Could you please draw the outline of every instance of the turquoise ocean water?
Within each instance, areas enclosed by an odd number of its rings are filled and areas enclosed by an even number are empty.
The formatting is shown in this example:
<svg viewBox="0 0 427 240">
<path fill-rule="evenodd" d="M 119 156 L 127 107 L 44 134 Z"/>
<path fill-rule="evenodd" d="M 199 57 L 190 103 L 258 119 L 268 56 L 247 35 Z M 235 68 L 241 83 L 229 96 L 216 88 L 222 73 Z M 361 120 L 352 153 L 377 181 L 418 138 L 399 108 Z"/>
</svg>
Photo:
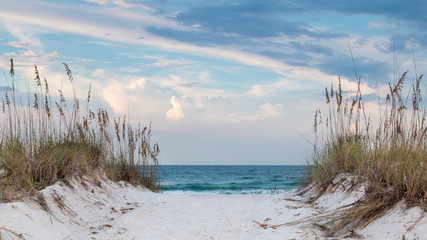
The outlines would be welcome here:
<svg viewBox="0 0 427 240">
<path fill-rule="evenodd" d="M 269 194 L 297 189 L 301 186 L 301 181 L 306 172 L 306 166 L 261 166 L 257 165 L 253 166 L 223 166 L 213 165 L 209 166 L 201 165 L 163 165 L 160 167 L 161 175 L 161 184 L 163 193 L 170 194 L 264 194 Z"/>
</svg>

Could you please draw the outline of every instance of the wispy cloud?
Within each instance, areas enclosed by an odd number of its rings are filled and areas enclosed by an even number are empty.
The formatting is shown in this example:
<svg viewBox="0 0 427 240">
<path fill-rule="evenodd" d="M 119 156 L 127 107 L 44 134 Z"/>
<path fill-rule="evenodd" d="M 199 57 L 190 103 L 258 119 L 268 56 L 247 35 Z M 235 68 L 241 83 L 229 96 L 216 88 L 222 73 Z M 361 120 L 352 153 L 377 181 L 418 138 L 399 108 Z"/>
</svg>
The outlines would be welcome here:
<svg viewBox="0 0 427 240">
<path fill-rule="evenodd" d="M 135 7 L 142 8 L 150 10 L 151 8 L 147 6 L 135 1 L 123 0 L 82 0 L 82 1 L 90 3 L 95 3 L 101 5 L 105 5 L 109 4 L 116 5 L 120 7 L 128 8 Z"/>
<path fill-rule="evenodd" d="M 76 18 L 76 14 L 78 10 L 89 13 L 89 9 L 70 9 L 64 10 L 55 5 L 53 6 L 48 5 L 45 9 L 36 13 L 32 12 L 29 14 L 30 8 L 25 7 L 13 14 L 9 10 L 0 11 L 0 16 L 7 19 L 27 24 L 42 26 L 48 28 L 44 31 L 61 31 L 75 33 L 98 38 L 108 41 L 114 41 L 135 44 L 147 45 L 174 51 L 186 52 L 199 55 L 206 55 L 225 58 L 251 65 L 265 67 L 284 72 L 292 68 L 292 66 L 280 61 L 275 60 L 266 56 L 238 50 L 238 48 L 220 47 L 222 46 L 210 47 L 204 47 L 163 37 L 158 37 L 144 31 L 144 26 L 148 27 L 153 25 L 174 27 L 177 29 L 181 28 L 178 23 L 151 15 L 147 13 L 142 13 L 138 15 L 134 13 L 129 13 L 124 10 L 114 11 L 114 14 L 108 11 L 99 12 L 99 10 L 95 9 L 82 18 Z M 20 4 L 12 2 L 10 8 L 21 8 Z M 25 41 L 34 36 L 19 36 L 19 39 Z M 53 12 L 62 17 L 49 14 L 44 14 L 48 12 Z M 145 39 L 137 39 L 142 35 Z M 10 32 L 15 32 L 11 28 Z M 108 31 L 109 35 L 105 35 Z"/>
<path fill-rule="evenodd" d="M 263 104 L 259 107 L 258 113 L 254 114 L 242 113 L 232 113 L 227 116 L 229 117 L 228 121 L 233 122 L 252 121 L 256 121 L 270 119 L 280 117 L 281 115 L 282 110 L 283 106 L 282 104 L 272 104 L 268 102 Z"/>
<path fill-rule="evenodd" d="M 12 46 L 16 48 L 24 48 L 29 46 L 29 44 L 24 42 L 20 42 L 10 41 L 12 42 L 7 42 L 6 45 Z"/>
<path fill-rule="evenodd" d="M 283 94 L 283 91 L 291 91 L 300 90 L 304 88 L 304 84 L 299 84 L 299 83 L 295 81 L 285 80 L 281 80 L 268 84 L 257 84 L 252 87 L 248 93 L 250 95 L 262 97 L 266 97 L 271 96 L 275 94 Z"/>
</svg>

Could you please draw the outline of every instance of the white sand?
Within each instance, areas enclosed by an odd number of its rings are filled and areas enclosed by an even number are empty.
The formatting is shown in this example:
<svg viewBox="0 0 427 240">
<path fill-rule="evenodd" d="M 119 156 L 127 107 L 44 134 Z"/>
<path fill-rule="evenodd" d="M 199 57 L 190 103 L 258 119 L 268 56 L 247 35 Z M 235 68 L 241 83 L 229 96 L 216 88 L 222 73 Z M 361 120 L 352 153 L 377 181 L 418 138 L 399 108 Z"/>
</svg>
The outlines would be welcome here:
<svg viewBox="0 0 427 240">
<path fill-rule="evenodd" d="M 313 204 L 303 203 L 313 193 L 309 192 L 302 197 L 292 193 L 286 193 L 271 195 L 179 195 L 159 194 L 124 184 L 87 178 L 83 181 L 75 179 L 70 183 L 72 187 L 56 184 L 42 191 L 48 207 L 46 212 L 37 202 L 30 201 L 0 204 L 0 226 L 19 233 L 26 239 L 327 239 L 322 231 L 315 226 L 318 216 L 352 203 L 363 196 L 363 186 L 347 191 L 350 187 L 349 178 L 345 176 L 336 180 L 334 187 Z M 402 202 L 386 215 L 356 233 L 364 239 L 427 239 L 427 219 L 420 208 L 411 208 L 407 210 Z M 0 230 L 0 239 L 19 239 L 4 230 Z"/>
</svg>

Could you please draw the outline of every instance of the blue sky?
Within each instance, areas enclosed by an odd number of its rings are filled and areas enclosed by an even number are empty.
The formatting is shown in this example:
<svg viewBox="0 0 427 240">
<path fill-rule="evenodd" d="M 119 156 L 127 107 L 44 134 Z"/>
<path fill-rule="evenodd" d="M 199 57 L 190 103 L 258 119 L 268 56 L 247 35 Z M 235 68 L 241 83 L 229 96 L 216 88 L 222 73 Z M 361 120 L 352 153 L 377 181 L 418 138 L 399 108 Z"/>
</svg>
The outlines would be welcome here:
<svg viewBox="0 0 427 240">
<path fill-rule="evenodd" d="M 23 90 L 33 78 L 34 63 L 38 66 L 42 76 L 47 78 L 53 88 L 59 89 L 66 76 L 61 63 L 66 62 L 73 72 L 78 95 L 83 99 L 91 82 L 94 103 L 118 115 L 130 113 L 131 122 L 152 123 L 154 139 L 158 141 L 162 150 L 161 163 L 166 164 L 305 164 L 313 149 L 299 134 L 313 142 L 312 126 L 315 109 L 323 106 L 324 87 L 336 82 L 341 75 L 344 90 L 349 93 L 354 92 L 356 87 L 353 59 L 362 82 L 362 92 L 374 100 L 365 106 L 375 114 L 377 94 L 383 99 L 389 80 L 409 69 L 409 79 L 426 72 L 427 22 L 427 5 L 422 1 L 330 1 L 315 0 L 264 1 L 252 0 L 241 1 L 103 0 L 59 1 L 3 0 L 0 12 L 0 68 L 7 74 L 11 57 L 15 61 L 18 85 Z M 6 79 L 2 77 L 0 90 L 8 89 Z"/>
</svg>

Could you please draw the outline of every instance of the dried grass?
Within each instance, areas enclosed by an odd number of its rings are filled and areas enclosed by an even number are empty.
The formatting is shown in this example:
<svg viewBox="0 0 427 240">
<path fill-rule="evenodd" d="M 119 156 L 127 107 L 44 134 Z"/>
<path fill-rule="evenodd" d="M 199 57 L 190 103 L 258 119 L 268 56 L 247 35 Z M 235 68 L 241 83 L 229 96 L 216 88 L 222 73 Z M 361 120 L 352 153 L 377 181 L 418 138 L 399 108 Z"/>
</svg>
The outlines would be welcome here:
<svg viewBox="0 0 427 240">
<path fill-rule="evenodd" d="M 10 239 L 14 239 L 13 235 L 19 239 L 25 239 L 23 235 L 11 230 L 4 227 L 0 227 L 0 240 L 3 239 L 1 235 L 1 231 L 3 231 L 7 233 Z"/>
<path fill-rule="evenodd" d="M 356 176 L 360 176 L 368 185 L 365 200 L 356 204 L 343 215 L 336 218 L 328 231 L 330 235 L 337 233 L 340 229 L 351 226 L 350 229 L 365 225 L 376 219 L 398 202 L 405 199 L 408 204 L 415 204 L 427 208 L 427 132 L 426 109 L 423 105 L 422 96 L 424 92 L 421 88 L 422 76 L 416 78 L 410 86 L 410 93 L 406 98 L 403 94 L 407 71 L 393 84 L 389 84 L 389 92 L 386 98 L 386 104 L 380 114 L 380 120 L 376 125 L 365 111 L 359 80 L 356 95 L 352 98 L 344 100 L 340 81 L 337 89 L 327 87 L 325 93 L 326 103 L 329 107 L 329 112 L 323 119 L 320 110 L 316 110 L 314 122 L 314 133 L 317 139 L 312 160 L 309 164 L 310 180 L 317 188 L 320 194 L 324 192 L 335 177 L 341 173 L 350 173 Z M 320 140 L 320 135 L 327 135 Z"/>
<path fill-rule="evenodd" d="M 51 96 L 48 81 L 41 78 L 37 66 L 34 67 L 35 76 L 34 81 L 34 93 L 26 95 L 26 103 L 22 99 L 22 95 L 15 87 L 15 71 L 12 58 L 10 74 L 12 84 L 11 91 L 5 93 L 2 103 L 2 110 L 0 126 L 0 168 L 3 172 L 0 176 L 0 196 L 2 201 L 11 201 L 44 188 L 60 180 L 64 182 L 73 175 L 83 176 L 92 174 L 99 169 L 107 173 L 107 176 L 116 181 L 124 180 L 134 184 L 141 184 L 154 191 L 159 190 L 158 155 L 160 151 L 158 144 L 151 144 L 151 127 L 134 127 L 126 122 L 125 117 L 121 120 L 114 120 L 114 130 L 110 125 L 110 117 L 106 110 L 91 111 L 90 102 L 91 87 L 89 86 L 85 112 L 81 107 L 79 100 L 76 96 L 74 84 L 75 80 L 68 65 L 64 63 L 69 86 L 73 91 L 72 104 L 68 103 L 67 99 L 63 94 L 63 89 L 59 89 L 59 96 Z"/>
</svg>

